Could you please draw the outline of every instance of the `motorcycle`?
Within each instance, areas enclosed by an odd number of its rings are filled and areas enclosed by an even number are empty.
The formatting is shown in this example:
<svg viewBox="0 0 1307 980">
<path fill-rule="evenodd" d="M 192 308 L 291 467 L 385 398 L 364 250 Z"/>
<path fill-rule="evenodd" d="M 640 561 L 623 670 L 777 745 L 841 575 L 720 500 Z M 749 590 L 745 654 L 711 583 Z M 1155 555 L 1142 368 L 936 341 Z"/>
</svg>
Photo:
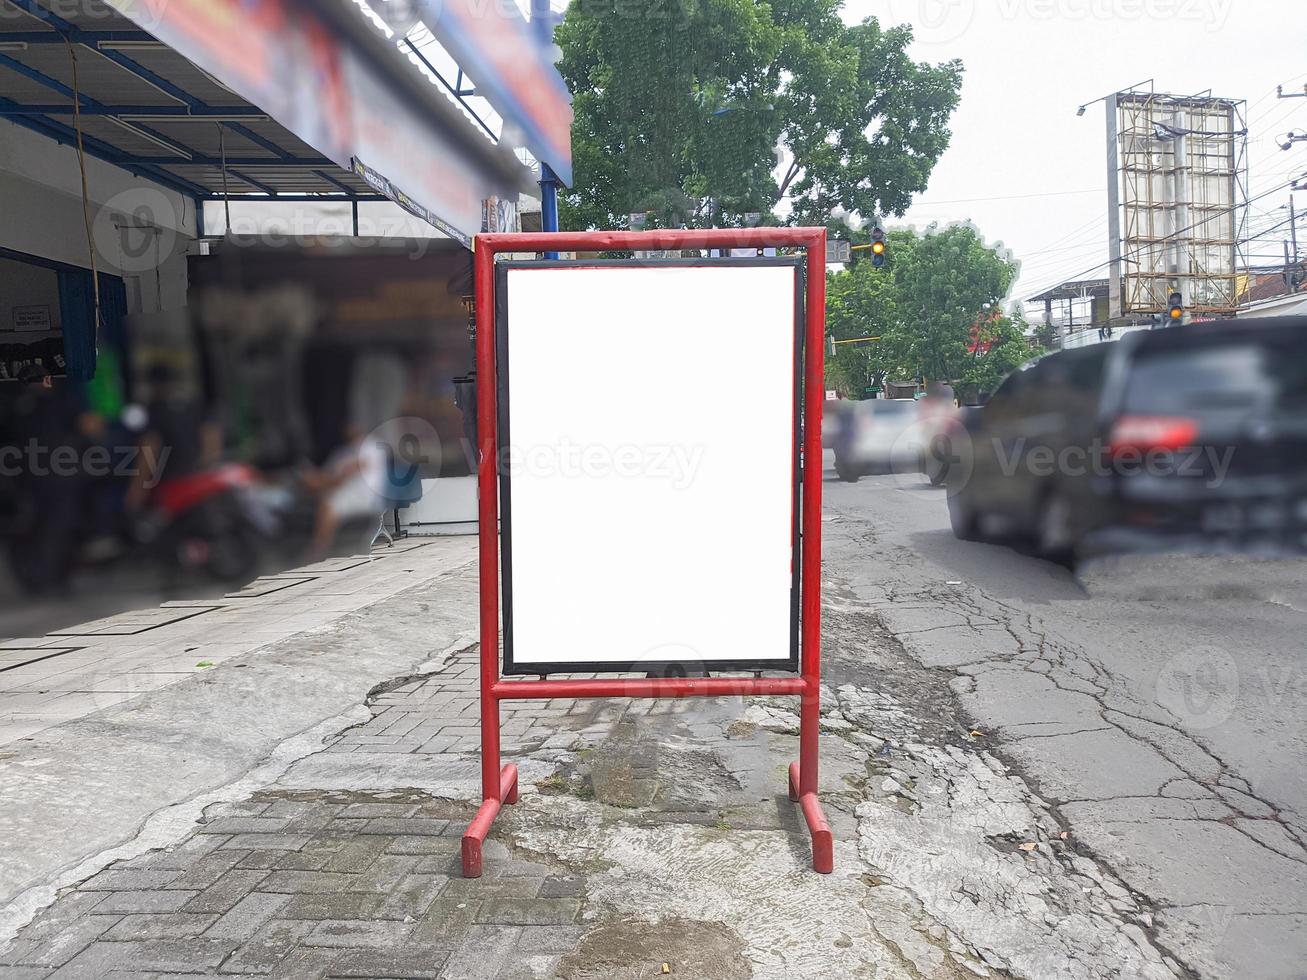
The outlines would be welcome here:
<svg viewBox="0 0 1307 980">
<path fill-rule="evenodd" d="M 258 472 L 245 464 L 230 463 L 162 482 L 150 495 L 148 516 L 136 527 L 137 540 L 155 555 L 169 572 L 187 575 L 199 574 L 219 582 L 230 583 L 254 578 L 263 557 L 264 543 L 277 529 L 270 519 L 263 519 L 266 510 L 258 505 L 260 481 Z"/>
</svg>

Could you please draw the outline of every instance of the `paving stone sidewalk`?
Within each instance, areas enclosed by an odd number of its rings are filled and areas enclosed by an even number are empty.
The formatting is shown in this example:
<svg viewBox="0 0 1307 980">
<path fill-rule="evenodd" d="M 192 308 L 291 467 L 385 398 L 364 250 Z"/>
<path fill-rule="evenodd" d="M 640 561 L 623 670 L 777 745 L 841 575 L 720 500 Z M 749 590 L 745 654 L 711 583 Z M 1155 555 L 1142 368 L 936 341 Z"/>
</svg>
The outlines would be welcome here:
<svg viewBox="0 0 1307 980">
<path fill-rule="evenodd" d="M 212 812 L 202 831 L 171 851 L 158 851 L 115 866 L 87 881 L 29 927 L 1 959 L 6 977 L 144 977 L 161 973 L 312 977 L 472 977 L 504 975 L 491 965 L 566 952 L 579 940 L 580 882 L 529 862 L 511 862 L 504 847 L 493 848 L 486 879 L 466 882 L 458 873 L 459 839 L 468 817 L 467 807 L 396 794 L 371 798 L 357 794 L 305 794 L 298 797 L 270 793 Z"/>
<path fill-rule="evenodd" d="M 517 854 L 494 838 L 487 844 L 485 877 L 476 881 L 461 878 L 460 838 L 475 809 L 470 802 L 434 799 L 426 792 L 401 788 L 375 792 L 267 789 L 252 798 L 210 807 L 199 830 L 176 846 L 113 865 L 69 892 L 39 917 L 0 956 L 0 978 L 147 977 L 181 975 L 296 977 L 551 977 L 566 954 L 575 951 L 585 932 L 578 923 L 585 897 L 585 877 Z M 341 733 L 322 752 L 327 755 L 350 754 L 359 767 L 386 766 L 398 753 L 459 757 L 479 749 L 476 647 L 457 655 L 439 675 L 403 682 L 371 698 L 372 721 Z M 505 752 L 519 756 L 596 744 L 623 722 L 653 713 L 677 714 L 683 705 L 647 702 L 558 701 L 504 706 Z"/>
</svg>

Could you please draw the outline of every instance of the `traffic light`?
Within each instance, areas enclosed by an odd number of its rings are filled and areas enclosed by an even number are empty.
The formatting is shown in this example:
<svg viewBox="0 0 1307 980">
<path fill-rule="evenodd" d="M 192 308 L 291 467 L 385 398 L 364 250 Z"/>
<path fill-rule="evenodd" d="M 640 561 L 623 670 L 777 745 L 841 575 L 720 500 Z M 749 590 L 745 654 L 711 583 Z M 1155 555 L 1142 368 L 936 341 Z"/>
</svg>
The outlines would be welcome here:
<svg viewBox="0 0 1307 980">
<path fill-rule="evenodd" d="M 1176 290 L 1170 293 L 1168 302 L 1169 308 L 1169 320 L 1173 323 L 1179 323 L 1183 318 L 1185 313 L 1182 294 Z"/>
<path fill-rule="evenodd" d="M 885 234 L 884 230 L 878 227 L 872 231 L 871 240 L 872 262 L 874 267 L 879 268 L 884 266 L 886 261 L 887 246 Z"/>
</svg>

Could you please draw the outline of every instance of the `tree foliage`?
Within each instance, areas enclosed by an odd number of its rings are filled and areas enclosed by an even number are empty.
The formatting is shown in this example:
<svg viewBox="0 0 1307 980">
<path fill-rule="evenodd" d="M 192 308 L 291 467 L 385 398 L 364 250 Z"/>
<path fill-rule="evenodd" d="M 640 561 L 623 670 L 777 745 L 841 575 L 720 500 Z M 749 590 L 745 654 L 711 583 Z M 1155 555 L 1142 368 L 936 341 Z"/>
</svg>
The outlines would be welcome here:
<svg viewBox="0 0 1307 980">
<path fill-rule="evenodd" d="M 962 70 L 958 61 L 937 65 L 914 63 L 905 51 L 912 37 L 909 28 L 882 29 L 874 17 L 849 27 L 839 19 L 840 0 L 574 0 L 555 36 L 563 52 L 559 67 L 574 94 L 574 188 L 559 202 L 566 227 L 624 227 L 631 213 L 650 213 L 657 226 L 736 226 L 754 211 L 773 221 L 779 203 L 788 200 L 792 220 L 824 224 L 836 209 L 866 216 L 903 213 L 927 180 L 949 140 L 948 120 L 957 104 Z"/>
<path fill-rule="evenodd" d="M 928 378 L 943 380 L 958 379 L 976 358 L 968 349 L 976 318 L 999 309 L 1015 278 L 1015 265 L 997 249 L 987 246 L 972 225 L 953 225 L 941 230 L 932 230 L 922 237 L 909 253 L 908 261 L 897 263 L 893 272 L 901 309 L 897 338 L 903 363 L 915 366 L 917 372 Z"/>
<path fill-rule="evenodd" d="M 972 226 L 956 225 L 941 230 L 932 228 L 922 237 L 911 231 L 890 231 L 888 263 L 878 270 L 864 259 L 831 276 L 828 288 L 828 328 L 834 340 L 878 336 L 878 341 L 864 345 L 838 345 L 828 365 L 828 382 L 849 397 L 864 397 L 865 387 L 916 378 L 952 382 L 991 391 L 1006 374 L 1033 356 L 1024 321 L 1001 315 L 1001 303 L 1014 280 L 1015 266 L 999 248 L 987 246 Z"/>
<path fill-rule="evenodd" d="M 979 329 L 984 340 L 983 345 L 969 352 L 970 359 L 956 379 L 965 387 L 973 387 L 979 392 L 993 392 L 1006 376 L 1038 354 L 1038 347 L 1027 334 L 1029 327 L 1023 318 L 1016 319 L 999 314 L 990 318 Z"/>
<path fill-rule="evenodd" d="M 863 398 L 868 387 L 881 386 L 888 375 L 897 380 L 908 375 L 895 372 L 895 358 L 899 295 L 892 274 L 893 266 L 908 260 L 906 255 L 918 239 L 912 232 L 892 231 L 887 234 L 889 264 L 877 270 L 868 259 L 860 258 L 842 272 L 828 277 L 827 330 L 836 341 L 852 341 L 869 337 L 877 339 L 860 343 L 839 343 L 827 360 L 827 385 L 837 389 L 846 397 Z M 865 244 L 866 231 L 847 234 L 854 244 Z"/>
</svg>

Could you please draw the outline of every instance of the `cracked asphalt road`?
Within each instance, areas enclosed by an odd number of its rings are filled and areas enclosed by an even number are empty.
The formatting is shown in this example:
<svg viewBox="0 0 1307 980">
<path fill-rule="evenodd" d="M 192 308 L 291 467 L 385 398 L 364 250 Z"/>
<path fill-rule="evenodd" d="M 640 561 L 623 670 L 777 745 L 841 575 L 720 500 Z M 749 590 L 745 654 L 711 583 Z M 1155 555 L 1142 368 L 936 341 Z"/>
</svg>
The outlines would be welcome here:
<svg viewBox="0 0 1307 980">
<path fill-rule="evenodd" d="M 909 656 L 945 677 L 989 750 L 1023 776 L 1072 840 L 1150 909 L 1138 919 L 1157 946 L 1190 973 L 1207 977 L 1303 977 L 1307 958 L 1307 699 L 1303 638 L 1307 629 L 1307 571 L 1300 562 L 1257 562 L 1231 558 L 1118 558 L 1080 569 L 1079 576 L 1008 548 L 959 542 L 949 532 L 945 494 L 912 477 L 874 477 L 853 485 L 827 480 L 825 514 L 827 574 L 847 584 L 850 603 L 872 610 Z"/>
</svg>

